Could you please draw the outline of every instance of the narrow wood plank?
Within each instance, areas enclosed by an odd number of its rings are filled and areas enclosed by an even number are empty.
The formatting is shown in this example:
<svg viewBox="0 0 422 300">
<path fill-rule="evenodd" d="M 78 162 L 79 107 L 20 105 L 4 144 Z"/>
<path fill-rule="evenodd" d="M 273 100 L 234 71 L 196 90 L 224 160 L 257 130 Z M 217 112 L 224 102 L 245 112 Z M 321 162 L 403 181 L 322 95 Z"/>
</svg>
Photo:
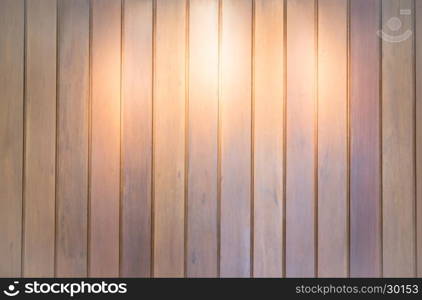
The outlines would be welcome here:
<svg viewBox="0 0 422 300">
<path fill-rule="evenodd" d="M 121 261 L 121 275 L 125 277 L 146 277 L 150 275 L 151 245 L 151 189 L 152 141 L 152 47 L 153 5 L 152 0 L 125 0 L 124 8 L 122 90 L 123 127 L 122 136 L 122 198 Z"/>
<path fill-rule="evenodd" d="M 189 23 L 189 154 L 187 236 L 187 276 L 192 277 L 217 277 L 217 160 L 218 96 L 218 0 L 197 0 L 190 2 Z"/>
<path fill-rule="evenodd" d="M 27 15 L 26 84 L 26 120 L 25 137 L 26 141 L 24 187 L 24 262 L 24 269 L 23 276 L 28 277 L 50 277 L 54 275 L 55 221 L 55 164 L 56 132 L 56 24 L 57 4 L 55 0 L 36 0 L 27 2 Z"/>
<path fill-rule="evenodd" d="M 21 277 L 21 256 L 22 200 L 23 134 L 23 94 L 24 60 L 24 0 L 7 0 L 0 2 L 0 88 L 1 92 L 0 97 L 0 180 L 1 184 L 0 193 L 0 245 L 0 277 Z"/>
<path fill-rule="evenodd" d="M 254 75 L 254 99 L 255 104 L 254 129 L 254 238 L 254 264 L 253 268 L 255 277 L 281 277 L 283 273 L 283 175 L 283 146 L 284 102 L 284 4 L 282 0 L 257 0 L 255 4 Z"/>
<path fill-rule="evenodd" d="M 56 234 L 57 276 L 64 277 L 87 277 L 87 248 L 88 166 L 88 119 L 89 97 L 89 0 L 76 0 L 72 1 L 60 0 L 58 3 L 59 7 L 58 44 L 58 115 L 57 132 L 58 136 L 57 153 L 57 190 L 56 195 L 57 229 Z"/>
<path fill-rule="evenodd" d="M 422 1 L 415 1 L 415 5 L 416 27 L 414 32 L 416 40 L 416 93 L 416 180 L 417 196 L 416 200 L 417 216 L 416 214 L 417 222 L 417 226 L 416 230 L 417 238 L 417 276 L 422 278 Z"/>
<path fill-rule="evenodd" d="M 251 66 L 252 30 L 252 0 L 230 0 L 222 2 L 221 64 L 220 116 L 221 120 L 221 209 L 220 276 L 225 277 L 249 277 L 251 274 L 250 270 L 251 230 L 251 110 Z"/>
<path fill-rule="evenodd" d="M 320 0 L 318 8 L 318 277 L 346 277 L 348 273 L 348 164 L 347 122 L 348 104 L 348 82 L 348 0 Z"/>
<path fill-rule="evenodd" d="M 93 277 L 116 277 L 119 273 L 119 208 L 120 178 L 120 110 L 121 24 L 121 2 L 113 0 L 92 0 L 92 36 L 91 53 L 92 57 L 91 116 L 91 128 L 92 132 L 91 141 L 91 166 L 90 224 L 89 275 Z"/>
<path fill-rule="evenodd" d="M 315 273 L 316 258 L 315 253 L 315 182 L 315 154 L 316 142 L 315 135 L 316 85 L 315 81 L 316 75 L 316 54 L 315 1 L 303 0 L 287 0 L 287 108 L 286 175 L 286 277 L 313 277 Z"/>
<path fill-rule="evenodd" d="M 350 4 L 351 25 L 350 30 L 350 140 L 350 247 L 350 277 L 376 277 L 381 275 L 381 221 L 380 200 L 381 196 L 380 151 L 380 40 L 376 34 L 380 24 L 380 0 L 352 0 Z"/>
<path fill-rule="evenodd" d="M 382 19 L 384 35 L 382 45 L 382 77 L 383 81 L 382 88 L 382 151 L 383 165 L 382 169 L 383 187 L 382 193 L 383 199 L 383 277 L 411 277 L 415 275 L 415 191 L 414 128 L 415 124 L 414 89 L 413 40 L 412 32 L 413 28 L 413 0 L 383 0 L 382 5 Z M 397 21 L 402 23 L 400 28 L 394 27 L 400 25 Z M 404 15 L 404 11 L 408 11 L 409 15 Z"/>
<path fill-rule="evenodd" d="M 185 203 L 184 199 L 185 185 L 185 106 L 186 90 L 185 86 L 186 24 L 186 0 L 157 0 L 155 63 L 154 94 L 154 207 L 155 214 L 154 219 L 154 275 L 158 277 L 182 277 L 184 273 L 184 217 Z"/>
</svg>

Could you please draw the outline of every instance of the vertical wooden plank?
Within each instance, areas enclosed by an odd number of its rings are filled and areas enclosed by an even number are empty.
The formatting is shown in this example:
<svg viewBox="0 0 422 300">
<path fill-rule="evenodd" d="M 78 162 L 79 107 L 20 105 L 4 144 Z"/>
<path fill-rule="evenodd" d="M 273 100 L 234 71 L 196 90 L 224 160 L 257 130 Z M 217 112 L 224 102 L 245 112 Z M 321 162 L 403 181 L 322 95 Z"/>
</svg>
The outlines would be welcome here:
<svg viewBox="0 0 422 300">
<path fill-rule="evenodd" d="M 92 58 L 91 115 L 91 175 L 90 182 L 91 186 L 90 205 L 90 226 L 89 275 L 93 277 L 116 277 L 119 273 L 119 219 L 120 167 L 120 103 L 121 33 L 121 2 L 113 0 L 93 0 L 92 4 L 91 53 Z"/>
<path fill-rule="evenodd" d="M 287 0 L 287 120 L 286 155 L 287 159 L 286 168 L 286 275 L 290 277 L 313 277 L 315 273 L 315 207 L 315 163 L 315 150 L 316 146 L 315 131 L 316 69 L 316 54 L 315 1 L 303 0 Z"/>
<path fill-rule="evenodd" d="M 417 276 L 422 278 L 422 1 L 415 1 L 415 12 L 416 20 L 415 18 L 416 25 L 415 29 L 416 47 L 415 55 L 416 63 L 416 180 L 417 196 L 416 200 L 417 214 L 416 216 L 417 220 L 416 237 L 417 235 Z"/>
<path fill-rule="evenodd" d="M 251 64 L 252 32 L 252 0 L 229 0 L 222 2 L 221 12 L 222 16 L 221 55 L 221 89 L 220 93 L 221 138 L 221 225 L 220 276 L 225 277 L 250 277 L 251 205 L 251 93 Z"/>
<path fill-rule="evenodd" d="M 381 207 L 380 199 L 381 195 L 380 152 L 380 41 L 377 35 L 377 31 L 380 26 L 380 0 L 353 0 L 350 4 L 350 86 L 350 217 L 350 277 L 376 277 L 381 275 L 381 256 Z"/>
<path fill-rule="evenodd" d="M 217 151 L 218 101 L 218 0 L 196 0 L 190 2 L 189 19 L 189 152 L 187 236 L 187 276 L 192 277 L 217 277 Z"/>
<path fill-rule="evenodd" d="M 89 0 L 78 0 L 72 1 L 60 0 L 58 3 L 59 7 L 58 42 L 58 75 L 57 129 L 58 133 L 57 156 L 57 210 L 57 234 L 56 238 L 57 268 L 57 276 L 64 277 L 87 277 L 87 208 L 88 200 L 87 196 L 88 176 L 88 118 L 89 96 Z"/>
<path fill-rule="evenodd" d="M 284 0 L 258 0 L 255 4 L 254 75 L 254 99 L 255 104 L 254 139 L 254 248 L 254 264 L 253 268 L 255 277 L 281 277 L 283 273 L 283 175 L 283 139 L 284 109 L 283 105 L 284 91 Z"/>
<path fill-rule="evenodd" d="M 26 83 L 26 120 L 25 137 L 26 141 L 24 185 L 24 272 L 24 277 L 49 277 L 54 275 L 55 214 L 55 164 L 56 132 L 56 28 L 57 1 L 53 0 L 35 0 L 27 2 Z"/>
<path fill-rule="evenodd" d="M 382 5 L 382 20 L 383 26 L 382 59 L 382 151 L 383 165 L 382 169 L 383 187 L 382 193 L 383 197 L 383 277 L 410 277 L 415 275 L 415 182 L 414 139 L 415 135 L 414 128 L 415 124 L 414 113 L 414 83 L 413 38 L 412 34 L 413 26 L 413 0 L 383 0 Z"/>
<path fill-rule="evenodd" d="M 121 275 L 125 277 L 146 277 L 150 275 L 151 245 L 151 193 L 152 133 L 152 45 L 153 5 L 152 0 L 125 0 L 124 7 L 122 90 L 123 95 L 122 102 L 123 116 L 122 147 L 122 220 L 121 256 L 122 260 Z"/>
<path fill-rule="evenodd" d="M 185 92 L 186 10 L 186 0 L 157 0 L 155 61 L 154 96 L 154 208 L 155 213 L 154 220 L 154 275 L 158 277 L 182 277 L 184 273 L 184 225 L 185 147 Z"/>
<path fill-rule="evenodd" d="M 348 0 L 320 0 L 318 10 L 318 277 L 346 277 L 348 273 L 348 167 L 347 119 L 348 107 L 347 99 L 348 77 Z"/>
<path fill-rule="evenodd" d="M 0 2 L 0 88 L 1 92 L 0 99 L 0 180 L 1 184 L 0 193 L 0 245 L 0 277 L 19 277 L 21 273 L 21 249 L 22 205 L 23 130 L 23 94 L 24 60 L 24 0 L 7 0 Z"/>
</svg>

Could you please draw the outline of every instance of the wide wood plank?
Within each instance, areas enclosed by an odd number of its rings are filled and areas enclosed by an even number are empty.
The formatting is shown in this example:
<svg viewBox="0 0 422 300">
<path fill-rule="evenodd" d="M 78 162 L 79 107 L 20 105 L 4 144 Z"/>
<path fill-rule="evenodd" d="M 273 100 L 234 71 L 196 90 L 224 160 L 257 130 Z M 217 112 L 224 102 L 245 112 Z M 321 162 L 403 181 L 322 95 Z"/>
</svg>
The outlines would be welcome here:
<svg viewBox="0 0 422 300">
<path fill-rule="evenodd" d="M 217 160 L 218 96 L 218 0 L 197 0 L 190 2 L 189 19 L 189 132 L 188 140 L 189 146 L 188 202 L 187 225 L 187 276 L 192 277 L 217 277 Z"/>
<path fill-rule="evenodd" d="M 186 49 L 186 0 L 156 0 L 156 28 L 154 95 L 154 179 L 154 277 L 182 277 L 184 273 L 184 217 L 185 203 L 184 199 L 185 187 L 185 107 L 186 89 L 185 85 L 186 67 L 185 53 Z"/>
<path fill-rule="evenodd" d="M 255 4 L 254 63 L 254 126 L 254 259 L 253 271 L 255 277 L 281 277 L 283 273 L 283 193 L 283 162 L 284 88 L 284 4 L 282 0 L 257 0 Z"/>
<path fill-rule="evenodd" d="M 220 75 L 221 87 L 220 102 L 221 176 L 221 207 L 220 276 L 225 277 L 249 277 L 251 273 L 251 177 L 251 71 L 252 25 L 252 0 L 229 0 L 222 2 L 221 12 L 222 16 L 221 23 L 222 28 L 221 41 L 221 66 Z"/>
<path fill-rule="evenodd" d="M 417 235 L 417 258 L 416 256 L 417 264 L 417 276 L 422 278 L 422 203 L 422 1 L 415 1 L 415 7 L 416 25 L 415 29 L 416 47 L 415 60 L 416 58 L 416 189 L 417 187 L 416 196 L 417 196 L 416 201 L 417 215 L 416 213 L 417 223 L 416 233 Z"/>
<path fill-rule="evenodd" d="M 381 275 L 381 214 L 380 133 L 380 41 L 376 33 L 380 26 L 381 0 L 352 0 L 350 4 L 350 100 L 350 246 L 350 277 L 376 277 Z"/>
<path fill-rule="evenodd" d="M 119 211 L 120 177 L 120 103 L 121 31 L 121 2 L 113 0 L 92 0 L 91 54 L 92 58 L 91 82 L 91 126 L 90 195 L 90 228 L 89 261 L 89 275 L 93 277 L 116 277 L 119 273 Z"/>
<path fill-rule="evenodd" d="M 24 0 L 6 0 L 0 2 L 0 88 L 1 92 L 0 97 L 0 213 L 0 277 L 17 277 L 21 276 L 22 195 L 23 139 L 23 94 L 24 60 Z"/>
<path fill-rule="evenodd" d="M 286 173 L 286 277 L 313 277 L 316 271 L 315 242 L 315 212 L 316 188 L 315 184 L 316 144 L 315 131 L 316 111 L 316 81 L 316 52 L 315 1 L 303 0 L 287 0 L 287 104 Z"/>
<path fill-rule="evenodd" d="M 348 273 L 348 153 L 347 133 L 348 93 L 347 89 L 348 69 L 348 0 L 320 0 L 318 10 L 318 277 L 346 277 Z"/>
<path fill-rule="evenodd" d="M 27 24 L 26 40 L 26 80 L 25 119 L 25 149 L 24 200 L 24 249 L 23 258 L 24 269 L 23 276 L 28 277 L 49 277 L 54 275 L 55 223 L 55 171 L 56 127 L 56 16 L 57 9 L 55 0 L 34 0 L 27 2 L 26 20 Z"/>
<path fill-rule="evenodd" d="M 64 277 L 87 277 L 87 218 L 88 156 L 88 119 L 89 97 L 89 0 L 78 0 L 72 1 L 60 0 L 58 3 L 59 7 L 58 44 L 58 88 L 57 132 L 58 138 L 57 151 L 57 186 L 56 197 L 57 229 L 56 234 L 57 276 Z"/>
<path fill-rule="evenodd" d="M 122 85 L 122 127 L 122 175 L 121 250 L 121 275 L 127 277 L 145 277 L 150 275 L 151 261 L 151 180 L 152 151 L 152 52 L 153 0 L 126 0 L 124 4 Z"/>
<path fill-rule="evenodd" d="M 413 26 L 413 0 L 383 0 L 382 5 L 383 40 L 382 47 L 382 77 L 383 81 L 382 88 L 382 154 L 383 162 L 382 173 L 383 183 L 382 187 L 383 205 L 383 277 L 410 277 L 415 275 L 415 183 L 414 128 L 415 124 L 414 89 L 413 40 L 412 34 Z M 396 28 L 395 21 L 401 21 L 401 28 Z M 405 15 L 406 10 L 410 15 Z"/>
</svg>

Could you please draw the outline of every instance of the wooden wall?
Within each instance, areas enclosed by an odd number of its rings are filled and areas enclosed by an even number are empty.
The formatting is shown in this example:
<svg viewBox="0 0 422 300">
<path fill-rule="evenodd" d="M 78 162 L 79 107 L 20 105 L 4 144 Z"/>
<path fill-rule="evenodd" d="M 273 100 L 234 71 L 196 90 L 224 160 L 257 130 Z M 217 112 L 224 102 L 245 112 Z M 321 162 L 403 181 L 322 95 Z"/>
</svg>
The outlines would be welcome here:
<svg viewBox="0 0 422 300">
<path fill-rule="evenodd" d="M 422 1 L 412 0 L 0 0 L 0 276 L 51 277 L 218 277 L 387 277 L 422 276 Z"/>
</svg>

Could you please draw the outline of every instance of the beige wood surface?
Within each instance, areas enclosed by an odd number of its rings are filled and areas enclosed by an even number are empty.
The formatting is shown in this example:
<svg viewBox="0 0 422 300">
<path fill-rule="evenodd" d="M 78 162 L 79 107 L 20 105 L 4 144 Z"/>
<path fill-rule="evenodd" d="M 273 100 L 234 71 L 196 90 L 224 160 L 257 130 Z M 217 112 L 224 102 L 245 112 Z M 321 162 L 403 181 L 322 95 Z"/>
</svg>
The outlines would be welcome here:
<svg viewBox="0 0 422 300">
<path fill-rule="evenodd" d="M 121 38 L 121 1 L 107 0 L 92 0 L 91 52 L 91 138 L 90 161 L 90 206 L 89 211 L 90 217 L 89 224 L 90 228 L 89 235 L 89 276 L 94 277 L 115 277 L 119 275 L 119 232 L 120 178 L 120 96 Z"/>
<path fill-rule="evenodd" d="M 197 0 L 190 2 L 189 19 L 189 77 L 188 146 L 188 200 L 187 221 L 187 277 L 213 277 L 217 276 L 217 165 L 218 95 L 218 23 L 219 17 L 218 0 Z"/>
<path fill-rule="evenodd" d="M 151 264 L 151 184 L 152 132 L 152 60 L 153 0 L 126 0 L 124 4 L 122 58 L 122 139 L 121 143 L 122 155 L 122 180 L 121 185 L 122 191 L 121 232 L 121 276 L 144 277 L 150 276 Z"/>
<path fill-rule="evenodd" d="M 348 8 L 348 0 L 320 0 L 318 8 L 318 277 L 346 277 L 348 273 L 348 144 L 347 138 L 348 130 Z"/>
<path fill-rule="evenodd" d="M 57 179 L 56 204 L 57 221 L 56 238 L 56 275 L 62 277 L 87 277 L 87 246 L 88 170 L 88 137 L 89 93 L 89 0 L 77 0 L 73 1 L 59 0 L 58 5 L 58 16 L 60 21 L 58 27 L 58 69 L 57 82 L 58 86 L 57 111 Z"/>
<path fill-rule="evenodd" d="M 185 138 L 186 72 L 186 0 L 157 0 L 157 14 L 156 18 L 154 94 L 154 129 L 154 159 L 154 241 L 154 277 L 182 277 L 184 273 L 184 261 L 185 241 L 184 236 L 185 194 Z"/>
<path fill-rule="evenodd" d="M 22 191 L 23 143 L 23 103 L 24 61 L 24 0 L 7 0 L 0 2 L 0 97 L 0 241 L 0 277 L 17 277 L 21 276 Z"/>
<path fill-rule="evenodd" d="M 382 194 L 383 200 L 383 277 L 411 277 L 415 275 L 415 183 L 414 179 L 415 169 L 415 134 L 414 130 L 415 122 L 415 108 L 413 50 L 413 36 L 407 37 L 407 33 L 411 33 L 413 29 L 413 15 L 400 15 L 401 10 L 407 10 L 412 11 L 413 5 L 411 0 L 383 0 L 382 5 L 382 13 L 383 33 L 399 38 L 400 33 L 403 37 L 395 43 L 384 37 L 382 47 L 382 150 L 383 164 L 382 168 L 383 188 Z M 397 32 L 391 31 L 390 22 L 398 17 L 403 26 Z"/>
<path fill-rule="evenodd" d="M 222 2 L 221 13 L 221 24 L 222 28 L 221 39 L 220 78 L 221 82 L 220 101 L 221 177 L 221 239 L 220 276 L 225 277 L 249 277 L 251 273 L 251 162 L 251 110 L 252 106 L 251 86 L 252 10 L 252 0 L 231 0 Z"/>
<path fill-rule="evenodd" d="M 284 169 L 283 161 L 284 151 L 283 147 L 284 129 L 284 6 L 283 0 L 257 0 L 255 4 L 254 59 L 254 186 L 254 263 L 253 268 L 255 277 L 281 277 L 283 273 L 283 229 L 284 198 L 283 181 Z"/>
<path fill-rule="evenodd" d="M 30 277 L 50 277 L 54 275 L 55 230 L 55 189 L 56 127 L 56 20 L 57 1 L 53 0 L 34 0 L 26 2 L 26 70 L 25 125 L 24 214 L 23 275 Z"/>
<path fill-rule="evenodd" d="M 422 276 L 422 179 L 421 0 L 25 0 L 0 0 L 0 276 L 124 277 L 250 277 L 337 277 Z"/>
<path fill-rule="evenodd" d="M 381 8 L 381 0 L 352 0 L 350 4 L 350 89 L 350 201 L 350 277 L 377 277 L 381 276 L 381 176 L 381 156 L 380 149 L 381 145 L 380 86 L 381 71 L 380 60 L 380 39 L 376 34 L 380 24 Z"/>
<path fill-rule="evenodd" d="M 315 242 L 316 234 L 315 220 L 316 198 L 316 181 L 315 177 L 316 155 L 316 63 L 316 12 L 315 1 L 303 0 L 287 0 L 287 89 L 286 110 L 287 115 L 286 142 L 286 238 L 286 277 L 313 277 L 316 273 L 316 246 Z"/>
</svg>

